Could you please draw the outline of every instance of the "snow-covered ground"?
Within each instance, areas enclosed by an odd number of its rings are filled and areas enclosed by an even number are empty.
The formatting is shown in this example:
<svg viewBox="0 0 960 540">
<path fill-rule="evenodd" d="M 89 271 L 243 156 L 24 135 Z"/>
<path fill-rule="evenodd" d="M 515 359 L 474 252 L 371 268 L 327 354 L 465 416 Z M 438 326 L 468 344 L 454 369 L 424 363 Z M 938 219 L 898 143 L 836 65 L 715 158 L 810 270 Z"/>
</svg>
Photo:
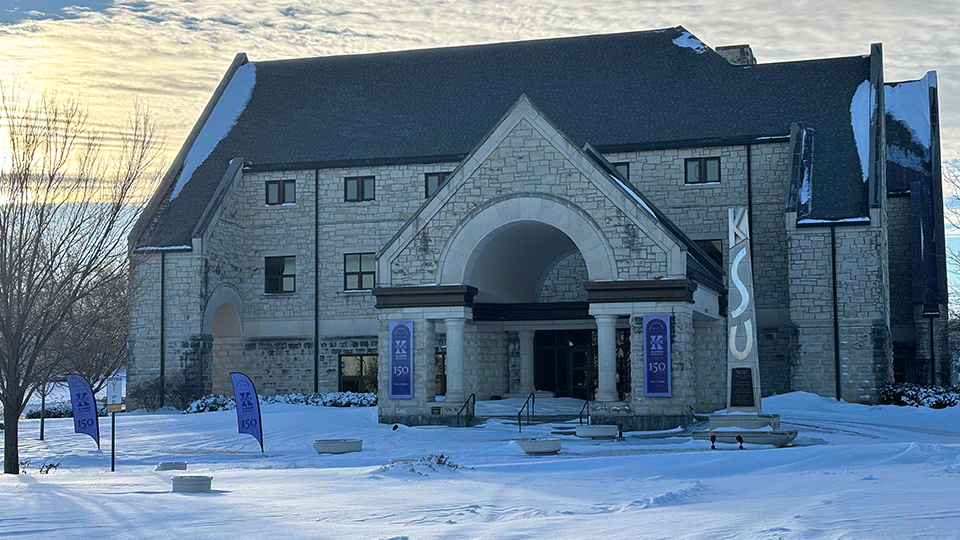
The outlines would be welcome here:
<svg viewBox="0 0 960 540">
<path fill-rule="evenodd" d="M 551 436 L 551 425 L 523 426 L 523 433 L 502 419 L 471 428 L 409 427 L 377 424 L 375 408 L 332 408 L 263 404 L 265 456 L 252 436 L 238 433 L 234 411 L 188 415 L 126 413 L 117 415 L 116 472 L 110 472 L 110 420 L 101 418 L 101 451 L 88 435 L 73 433 L 72 419 L 47 419 L 44 442 L 38 440 L 38 420 L 21 421 L 20 446 L 27 474 L 0 476 L 0 537 L 87 538 L 301 538 L 419 539 L 632 538 L 883 539 L 960 538 L 960 407 L 942 410 L 853 405 L 802 392 L 764 399 L 764 412 L 781 414 L 783 427 L 801 431 L 792 448 L 724 445 L 716 450 L 680 431 L 659 434 L 627 432 L 624 440 L 590 440 L 562 434 L 562 452 L 552 456 L 527 456 L 512 439 Z M 187 461 L 187 473 L 213 476 L 211 493 L 171 493 L 171 471 L 156 470 L 160 461 Z M 362 438 L 363 452 L 337 455 L 315 453 L 313 439 Z M 507 400 L 477 406 L 515 411 L 515 404 Z M 538 401 L 539 413 L 571 404 Z M 59 468 L 40 475 L 42 466 L 58 463 Z M 437 465 L 438 458 L 420 459 L 443 454 L 448 465 Z"/>
</svg>

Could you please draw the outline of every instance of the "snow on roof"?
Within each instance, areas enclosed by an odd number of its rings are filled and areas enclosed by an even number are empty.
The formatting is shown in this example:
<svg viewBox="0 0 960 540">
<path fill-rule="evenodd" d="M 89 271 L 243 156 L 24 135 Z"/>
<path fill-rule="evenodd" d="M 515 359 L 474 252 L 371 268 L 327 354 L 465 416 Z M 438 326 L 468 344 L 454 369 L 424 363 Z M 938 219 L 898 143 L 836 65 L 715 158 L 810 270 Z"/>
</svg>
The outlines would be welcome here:
<svg viewBox="0 0 960 540">
<path fill-rule="evenodd" d="M 869 80 L 865 80 L 857 88 L 850 105 L 851 121 L 857 149 L 860 159 L 863 182 L 867 182 L 869 174 L 870 130 L 870 121 L 872 110 L 875 105 L 875 91 Z"/>
<path fill-rule="evenodd" d="M 852 223 L 869 223 L 871 218 L 867 217 L 859 217 L 836 219 L 819 219 L 809 218 L 801 219 L 796 222 L 799 224 L 829 224 Z"/>
<path fill-rule="evenodd" d="M 695 37 L 690 32 L 686 31 L 675 39 L 673 41 L 674 44 L 680 47 L 688 48 L 692 49 L 699 54 L 705 53 L 708 49 L 704 43 Z"/>
<path fill-rule="evenodd" d="M 928 93 L 930 86 L 936 86 L 936 72 L 930 72 L 920 81 L 909 83 L 897 83 L 885 85 L 885 103 L 888 114 L 901 121 L 912 131 L 917 142 L 929 149 L 931 143 L 930 138 L 931 133 L 929 99 Z"/>
<path fill-rule="evenodd" d="M 621 187 L 643 208 L 648 212 L 650 216 L 656 217 L 657 216 L 641 197 L 630 187 L 614 175 L 608 173 L 608 176 L 612 179 Z"/>
<path fill-rule="evenodd" d="M 245 108 L 251 96 L 256 80 L 256 72 L 254 63 L 247 63 L 238 68 L 202 128 L 185 159 L 183 166 L 170 197 L 172 199 L 176 197 L 196 170 L 230 131 Z"/>
</svg>

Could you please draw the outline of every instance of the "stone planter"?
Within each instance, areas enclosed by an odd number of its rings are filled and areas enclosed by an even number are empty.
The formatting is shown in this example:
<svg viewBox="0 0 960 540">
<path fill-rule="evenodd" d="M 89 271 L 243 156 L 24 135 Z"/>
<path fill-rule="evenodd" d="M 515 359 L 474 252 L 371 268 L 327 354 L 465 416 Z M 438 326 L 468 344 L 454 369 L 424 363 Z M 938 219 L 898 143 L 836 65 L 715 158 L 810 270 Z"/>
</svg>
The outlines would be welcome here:
<svg viewBox="0 0 960 540">
<path fill-rule="evenodd" d="M 314 440 L 313 445 L 318 454 L 322 454 L 326 453 L 333 454 L 339 454 L 353 452 L 360 452 L 362 449 L 362 439 L 325 439 L 323 440 Z"/>
<path fill-rule="evenodd" d="M 169 462 L 161 462 L 157 465 L 159 470 L 187 470 L 187 462 L 179 461 L 171 461 Z"/>
<path fill-rule="evenodd" d="M 561 448 L 561 440 L 558 438 L 528 438 L 524 439 L 517 439 L 513 440 L 528 454 L 535 455 L 548 455 L 557 454 Z"/>
<path fill-rule="evenodd" d="M 212 476 L 175 476 L 170 479 L 172 479 L 173 492 L 197 493 L 206 492 L 210 492 Z"/>
<path fill-rule="evenodd" d="M 576 436 L 581 438 L 602 439 L 612 439 L 618 436 L 618 427 L 615 425 L 581 425 L 576 427 Z"/>
</svg>

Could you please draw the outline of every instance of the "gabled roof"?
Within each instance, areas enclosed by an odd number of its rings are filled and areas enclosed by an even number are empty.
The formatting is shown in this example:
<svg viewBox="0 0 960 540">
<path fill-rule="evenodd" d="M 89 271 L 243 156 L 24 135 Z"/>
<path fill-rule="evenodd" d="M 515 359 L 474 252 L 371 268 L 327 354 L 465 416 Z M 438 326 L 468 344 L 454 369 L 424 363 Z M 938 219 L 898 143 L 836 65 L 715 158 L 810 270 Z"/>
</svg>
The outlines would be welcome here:
<svg viewBox="0 0 960 540">
<path fill-rule="evenodd" d="M 732 65 L 685 30 L 677 27 L 662 30 L 458 47 L 250 63 L 240 54 L 208 106 L 209 118 L 202 118 L 167 176 L 131 237 L 134 247 L 189 246 L 191 234 L 232 158 L 243 156 L 252 170 L 272 170 L 384 164 L 460 161 L 521 93 L 528 96 L 579 145 L 589 142 L 603 152 L 746 142 L 789 135 L 791 122 L 801 122 L 817 131 L 817 174 L 831 181 L 816 184 L 817 216 L 831 219 L 864 215 L 867 205 L 851 121 L 851 99 L 870 74 L 869 56 L 746 66 Z M 215 141 L 210 151 L 193 151 L 203 161 L 194 169 L 187 158 L 194 146 L 208 146 Z M 182 168 L 190 178 L 176 178 Z"/>
</svg>

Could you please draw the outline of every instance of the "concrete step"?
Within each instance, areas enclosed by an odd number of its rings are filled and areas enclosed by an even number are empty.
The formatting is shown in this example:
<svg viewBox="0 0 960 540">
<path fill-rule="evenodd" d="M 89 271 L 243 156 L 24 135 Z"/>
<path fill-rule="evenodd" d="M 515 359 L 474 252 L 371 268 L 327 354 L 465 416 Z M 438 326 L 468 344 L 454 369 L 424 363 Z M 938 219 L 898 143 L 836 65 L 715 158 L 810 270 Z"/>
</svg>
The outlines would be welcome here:
<svg viewBox="0 0 960 540">
<path fill-rule="evenodd" d="M 565 415 L 535 415 L 529 418 L 529 422 L 527 415 L 522 415 L 521 420 L 524 425 L 535 424 L 557 423 L 570 422 L 575 422 L 579 419 L 576 415 L 572 416 L 567 414 Z M 474 418 L 481 421 L 492 418 L 497 418 L 505 421 L 505 423 L 517 425 L 517 415 L 513 415 L 500 415 L 482 416 L 478 415 Z"/>
</svg>

